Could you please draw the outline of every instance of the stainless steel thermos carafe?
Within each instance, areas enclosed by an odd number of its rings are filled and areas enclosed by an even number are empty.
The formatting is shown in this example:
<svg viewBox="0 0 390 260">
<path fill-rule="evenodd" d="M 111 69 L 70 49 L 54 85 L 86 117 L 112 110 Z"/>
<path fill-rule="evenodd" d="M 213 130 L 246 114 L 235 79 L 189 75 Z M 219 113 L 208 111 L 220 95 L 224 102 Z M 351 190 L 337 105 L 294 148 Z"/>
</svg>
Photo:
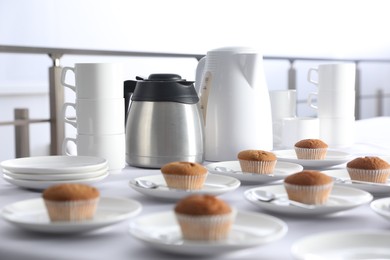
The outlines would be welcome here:
<svg viewBox="0 0 390 260">
<path fill-rule="evenodd" d="M 128 106 L 126 121 L 126 162 L 130 165 L 139 167 L 154 168 L 159 168 L 166 163 L 174 161 L 180 161 L 203 162 L 204 158 L 204 125 L 199 106 L 199 98 L 192 81 L 188 81 L 175 74 L 152 74 L 146 79 L 137 77 L 137 81 L 129 80 L 125 82 L 125 101 Z"/>
</svg>

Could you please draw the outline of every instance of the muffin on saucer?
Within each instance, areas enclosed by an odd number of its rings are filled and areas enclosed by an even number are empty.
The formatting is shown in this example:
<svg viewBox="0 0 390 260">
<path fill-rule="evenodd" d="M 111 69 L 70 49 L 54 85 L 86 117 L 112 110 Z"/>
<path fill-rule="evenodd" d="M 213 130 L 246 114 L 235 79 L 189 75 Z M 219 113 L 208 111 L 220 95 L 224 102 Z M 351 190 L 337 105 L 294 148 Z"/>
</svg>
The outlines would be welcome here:
<svg viewBox="0 0 390 260">
<path fill-rule="evenodd" d="M 178 222 L 184 239 L 193 240 L 215 241 L 220 240 L 227 239 L 234 221 L 236 214 L 235 210 L 230 207 L 227 203 L 214 196 L 195 194 L 187 197 L 178 201 L 174 208 L 175 215 Z"/>
<path fill-rule="evenodd" d="M 200 164 L 193 162 L 172 162 L 164 165 L 161 169 L 164 178 L 169 188 L 188 190 L 198 190 L 202 188 L 207 177 L 208 171 L 205 167 Z"/>
<path fill-rule="evenodd" d="M 274 170 L 277 160 L 277 158 L 274 153 L 266 151 L 260 150 L 244 150 L 239 152 L 237 156 L 242 170 L 243 172 L 261 174 L 272 174 Z"/>
<path fill-rule="evenodd" d="M 100 199 L 100 194 L 98 190 L 91 186 L 83 184 L 72 184 L 62 184 L 51 186 L 44 190 L 42 195 L 49 217 L 51 221 L 79 221 L 91 219 L 94 217 L 99 199 Z"/>
<path fill-rule="evenodd" d="M 299 141 L 295 144 L 294 149 L 298 159 L 309 160 L 321 160 L 325 159 L 327 153 L 328 147 L 326 143 L 319 139 L 304 139 Z"/>
<path fill-rule="evenodd" d="M 287 176 L 284 180 L 284 186 L 287 193 L 289 199 L 307 204 L 321 205 L 326 203 L 333 187 L 333 178 L 325 174 L 318 171 L 310 170 L 306 170 Z"/>
<path fill-rule="evenodd" d="M 360 157 L 353 160 L 347 163 L 347 170 L 351 179 L 351 180 L 355 180 L 371 182 L 378 183 L 386 183 L 390 175 L 390 164 L 382 159 L 378 157 L 372 156 L 373 157 L 368 156 L 364 157 Z"/>
</svg>

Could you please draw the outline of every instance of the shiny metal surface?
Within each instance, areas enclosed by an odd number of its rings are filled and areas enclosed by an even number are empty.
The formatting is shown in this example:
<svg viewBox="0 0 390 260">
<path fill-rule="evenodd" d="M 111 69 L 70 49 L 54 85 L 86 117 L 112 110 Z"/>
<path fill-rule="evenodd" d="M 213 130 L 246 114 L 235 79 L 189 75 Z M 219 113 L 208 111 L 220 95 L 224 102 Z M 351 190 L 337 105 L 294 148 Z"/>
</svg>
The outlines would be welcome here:
<svg viewBox="0 0 390 260">
<path fill-rule="evenodd" d="M 126 161 L 129 165 L 150 168 L 159 168 L 166 163 L 174 161 L 180 161 L 203 162 L 204 158 L 204 128 L 203 119 L 200 114 L 200 110 L 198 104 L 187 104 L 172 102 L 145 102 L 133 101 L 130 106 L 126 127 Z"/>
</svg>

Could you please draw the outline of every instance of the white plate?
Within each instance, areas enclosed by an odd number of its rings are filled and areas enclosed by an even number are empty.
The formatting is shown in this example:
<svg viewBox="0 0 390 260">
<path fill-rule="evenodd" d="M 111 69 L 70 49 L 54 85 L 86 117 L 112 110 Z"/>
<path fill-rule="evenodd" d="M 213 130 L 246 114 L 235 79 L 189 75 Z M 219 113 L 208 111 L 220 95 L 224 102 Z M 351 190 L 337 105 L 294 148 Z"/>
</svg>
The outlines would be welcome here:
<svg viewBox="0 0 390 260">
<path fill-rule="evenodd" d="M 281 220 L 272 216 L 251 212 L 238 212 L 230 234 L 227 240 L 215 242 L 191 241 L 183 239 L 173 211 L 168 211 L 140 217 L 134 220 L 130 225 L 129 231 L 132 236 L 143 242 L 147 245 L 156 249 L 172 253 L 191 255 L 207 255 L 224 254 L 229 252 L 258 246 L 275 241 L 283 237 L 287 232 L 287 225 Z"/>
<path fill-rule="evenodd" d="M 381 198 L 383 199 L 378 199 L 371 202 L 370 206 L 373 211 L 379 215 L 390 221 L 390 198 Z"/>
<path fill-rule="evenodd" d="M 0 163 L 0 166 L 4 169 L 10 171 L 14 173 L 33 173 L 37 174 L 58 173 L 76 173 L 92 171 L 100 169 L 107 166 L 107 160 L 102 158 L 89 156 L 38 156 L 34 157 L 29 157 L 7 160 Z"/>
<path fill-rule="evenodd" d="M 160 199 L 168 199 L 175 200 L 183 198 L 185 196 L 192 194 L 208 194 L 216 196 L 237 189 L 240 185 L 240 181 L 234 178 L 226 176 L 208 174 L 206 180 L 202 189 L 198 190 L 187 190 L 169 189 L 166 185 L 166 183 L 162 174 L 157 175 L 145 176 L 134 179 L 129 182 L 130 187 L 139 192 L 145 195 L 151 196 Z M 153 189 L 142 188 L 135 184 L 135 181 L 138 179 L 147 180 L 162 186 L 157 188 Z"/>
<path fill-rule="evenodd" d="M 24 188 L 42 190 L 47 188 L 50 186 L 58 184 L 69 183 L 73 183 L 92 184 L 101 181 L 109 175 L 109 171 L 105 171 L 102 175 L 90 178 L 80 179 L 75 180 L 53 181 L 46 181 L 40 180 L 42 181 L 34 180 L 29 180 L 15 179 L 5 174 L 3 174 L 3 178 L 8 182 L 17 186 L 23 187 Z"/>
<path fill-rule="evenodd" d="M 327 203 L 324 205 L 320 205 L 312 209 L 303 208 L 292 205 L 286 205 L 269 202 L 264 202 L 257 200 L 254 194 L 258 191 L 267 191 L 275 194 L 279 198 L 287 198 L 287 194 L 283 185 L 273 185 L 269 186 L 265 186 L 253 188 L 245 191 L 244 196 L 248 201 L 261 208 L 268 211 L 290 215 L 312 216 L 319 215 L 324 215 L 346 210 L 360 206 L 371 201 L 373 197 L 370 193 L 357 189 L 338 186 L 333 187 Z"/>
<path fill-rule="evenodd" d="M 296 155 L 295 150 L 279 150 L 277 151 L 273 151 L 273 152 L 277 157 L 278 161 L 282 161 L 296 163 L 302 165 L 303 167 L 316 168 L 322 168 L 334 166 L 342 164 L 347 162 L 352 159 L 351 155 L 345 152 L 330 150 L 328 150 L 325 159 L 321 160 L 306 160 L 298 159 Z"/>
<path fill-rule="evenodd" d="M 50 222 L 43 200 L 40 198 L 27 200 L 14 203 L 6 206 L 2 209 L 1 214 L 4 219 L 20 228 L 32 231 L 48 233 L 76 233 L 89 231 L 111 225 L 137 215 L 141 212 L 142 207 L 140 203 L 134 200 L 118 198 L 101 197 L 94 218 L 90 220 L 68 222 L 64 221 L 58 222 Z"/>
<path fill-rule="evenodd" d="M 55 181 L 74 180 L 90 178 L 99 176 L 107 172 L 108 171 L 108 167 L 104 167 L 104 168 L 93 171 L 77 173 L 60 174 L 60 173 L 45 174 L 23 173 L 14 173 L 3 169 L 3 173 L 8 176 L 15 179 L 27 180 L 46 181 Z"/>
<path fill-rule="evenodd" d="M 390 235 L 390 231 L 375 230 L 369 231 L 338 231 L 326 232 L 309 236 L 299 240 L 292 245 L 291 252 L 295 259 L 314 259 L 321 260 L 330 259 L 334 260 L 379 259 L 390 259 L 390 246 L 389 248 Z"/>
<path fill-rule="evenodd" d="M 303 170 L 303 168 L 300 164 L 285 162 L 277 162 L 274 171 L 272 175 L 257 174 L 249 173 L 245 173 L 241 172 L 241 168 L 239 162 L 240 161 L 227 161 L 223 162 L 211 163 L 205 166 L 210 173 L 224 175 L 236 178 L 242 182 L 249 183 L 255 183 L 257 184 L 274 182 L 283 179 L 290 174 L 298 172 Z M 225 171 L 216 170 L 216 167 L 224 167 L 237 172 Z"/>
<path fill-rule="evenodd" d="M 348 187 L 352 187 L 364 190 L 369 192 L 373 194 L 374 195 L 381 195 L 390 194 L 390 180 L 388 180 L 387 183 L 381 184 L 373 184 L 351 183 L 350 182 L 344 183 L 339 183 L 335 182 L 336 186 L 337 185 Z M 332 177 L 340 178 L 346 180 L 350 180 L 350 177 L 348 173 L 347 169 L 334 169 L 336 170 L 331 170 L 321 171 L 324 173 Z"/>
</svg>

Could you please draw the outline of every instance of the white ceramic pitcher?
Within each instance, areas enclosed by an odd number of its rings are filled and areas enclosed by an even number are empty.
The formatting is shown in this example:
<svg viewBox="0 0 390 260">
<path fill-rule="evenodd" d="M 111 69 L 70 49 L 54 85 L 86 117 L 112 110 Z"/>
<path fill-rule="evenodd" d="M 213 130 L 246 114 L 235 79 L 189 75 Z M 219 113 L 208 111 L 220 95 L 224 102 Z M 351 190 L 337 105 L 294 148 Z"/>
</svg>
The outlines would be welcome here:
<svg viewBox="0 0 390 260">
<path fill-rule="evenodd" d="M 211 161 L 236 160 L 238 152 L 245 149 L 251 149 L 272 150 L 273 146 L 271 106 L 263 68 L 263 58 L 261 54 L 252 48 L 240 47 L 226 47 L 208 51 L 206 56 L 200 60 L 197 67 L 195 87 L 200 95 L 200 102 L 205 122 L 205 159 Z"/>
</svg>

